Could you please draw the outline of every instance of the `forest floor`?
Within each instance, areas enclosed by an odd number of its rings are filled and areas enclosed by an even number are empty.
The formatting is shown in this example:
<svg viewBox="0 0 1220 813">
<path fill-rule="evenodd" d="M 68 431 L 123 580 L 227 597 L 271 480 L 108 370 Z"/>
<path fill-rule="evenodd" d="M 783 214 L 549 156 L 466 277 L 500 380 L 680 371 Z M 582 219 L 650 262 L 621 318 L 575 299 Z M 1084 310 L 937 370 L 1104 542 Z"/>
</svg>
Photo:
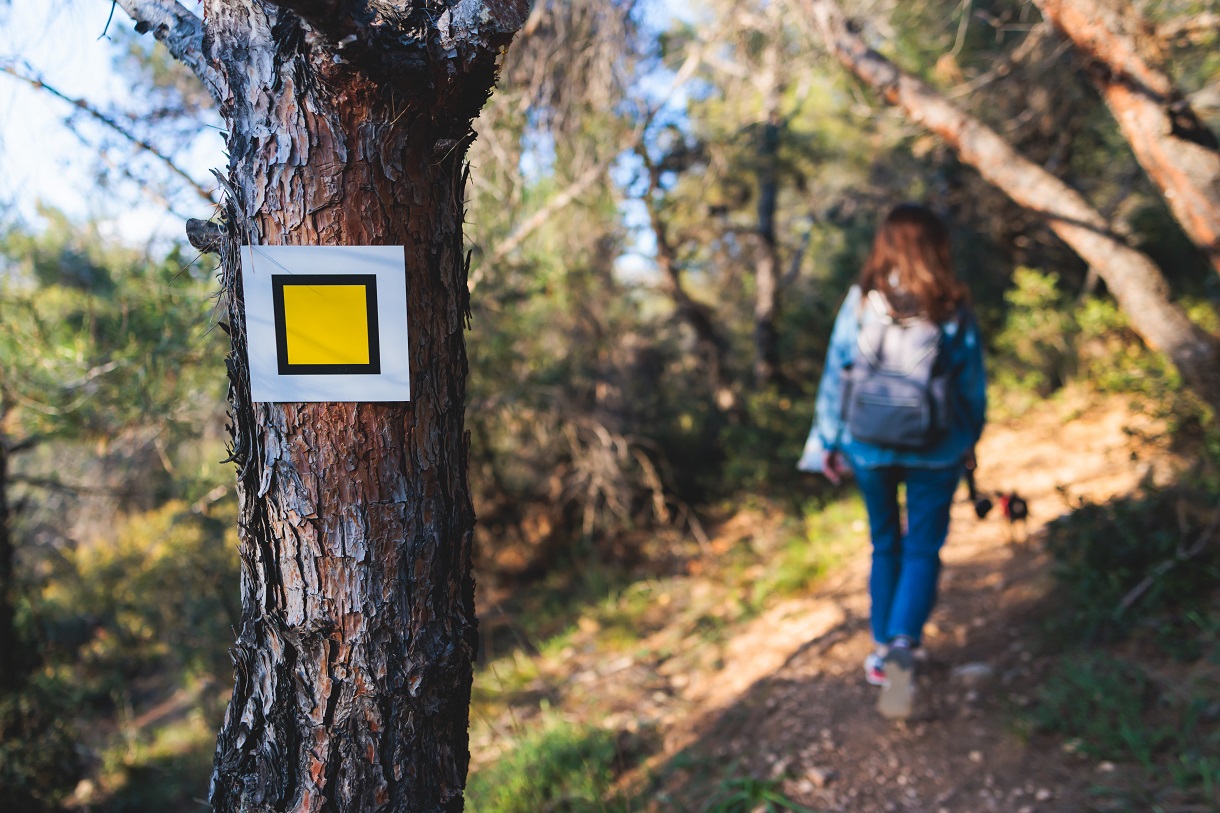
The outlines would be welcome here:
<svg viewBox="0 0 1220 813">
<path fill-rule="evenodd" d="M 887 722 L 874 710 L 877 690 L 863 681 L 862 662 L 870 647 L 867 592 L 868 536 L 858 500 L 848 497 L 823 520 L 838 530 L 823 551 L 833 566 L 821 569 L 805 588 L 767 595 L 767 551 L 792 550 L 792 531 L 777 513 L 749 507 L 708 529 L 710 555 L 729 561 L 743 546 L 761 555 L 734 584 L 701 567 L 636 583 L 575 620 L 566 636 L 529 654 L 521 649 L 492 660 L 477 680 L 472 745 L 475 772 L 495 762 L 512 740 L 544 717 L 614 731 L 621 749 L 638 751 L 635 767 L 620 776 L 620 787 L 636 786 L 630 810 L 706 810 L 733 788 L 754 802 L 737 810 L 765 809 L 763 788 L 813 810 L 872 811 L 1065 811 L 1090 809 L 1095 791 L 1119 780 L 1125 766 L 1082 756 L 1070 743 L 1033 732 L 1017 723 L 1053 659 L 1035 644 L 1054 584 L 1042 542 L 1045 525 L 1085 501 L 1098 502 L 1137 491 L 1142 481 L 1169 481 L 1183 463 L 1168 451 L 1157 420 L 1131 410 L 1126 400 L 1079 392 L 989 428 L 978 450 L 980 488 L 1019 491 L 1031 506 L 1027 528 L 1009 526 L 999 509 L 977 520 L 963 490 L 954 510 L 938 604 L 926 632 L 926 660 L 918 664 L 918 712 L 909 722 Z M 805 529 L 814 540 L 824 525 Z"/>
</svg>

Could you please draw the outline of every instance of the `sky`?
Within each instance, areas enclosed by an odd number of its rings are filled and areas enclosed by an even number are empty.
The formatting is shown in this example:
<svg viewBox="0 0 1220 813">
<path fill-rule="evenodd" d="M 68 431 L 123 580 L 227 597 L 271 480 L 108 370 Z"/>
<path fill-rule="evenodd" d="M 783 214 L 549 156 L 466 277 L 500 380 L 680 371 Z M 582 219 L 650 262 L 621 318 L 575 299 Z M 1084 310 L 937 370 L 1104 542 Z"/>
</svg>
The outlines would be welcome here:
<svg viewBox="0 0 1220 813">
<path fill-rule="evenodd" d="M 181 237 L 183 216 L 210 217 L 205 202 L 183 196 L 176 215 L 129 183 L 106 189 L 99 188 L 95 173 L 99 158 L 95 146 L 85 143 L 63 123 L 74 111 L 69 104 L 5 74 L 0 76 L 0 203 L 9 218 L 33 225 L 39 203 L 63 210 L 75 219 L 98 218 L 106 224 L 105 231 L 133 243 L 160 242 Z M 114 64 L 115 45 L 102 37 L 112 5 L 104 0 L 14 0 L 0 11 L 0 64 L 13 65 L 26 72 L 31 68 L 64 93 L 104 107 L 114 105 L 122 109 L 132 93 Z M 194 149 L 181 160 L 190 175 L 210 186 L 210 167 L 224 167 L 223 143 L 218 131 L 201 132 Z M 121 9 L 115 9 L 110 31 L 133 25 Z M 93 134 L 101 132 L 77 112 L 81 133 Z M 115 150 L 115 161 L 130 155 L 130 151 Z"/>
</svg>

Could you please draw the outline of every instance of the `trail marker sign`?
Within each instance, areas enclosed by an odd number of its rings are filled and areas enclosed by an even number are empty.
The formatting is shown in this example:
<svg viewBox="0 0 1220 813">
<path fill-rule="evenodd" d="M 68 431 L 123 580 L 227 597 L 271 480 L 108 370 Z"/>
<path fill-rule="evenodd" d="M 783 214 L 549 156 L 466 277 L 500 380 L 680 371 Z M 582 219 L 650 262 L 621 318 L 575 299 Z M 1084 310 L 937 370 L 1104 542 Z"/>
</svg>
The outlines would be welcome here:
<svg viewBox="0 0 1220 813">
<path fill-rule="evenodd" d="M 301 402 L 410 401 L 405 254 L 402 246 L 243 246 L 241 256 L 252 401 L 259 402 Z"/>
</svg>

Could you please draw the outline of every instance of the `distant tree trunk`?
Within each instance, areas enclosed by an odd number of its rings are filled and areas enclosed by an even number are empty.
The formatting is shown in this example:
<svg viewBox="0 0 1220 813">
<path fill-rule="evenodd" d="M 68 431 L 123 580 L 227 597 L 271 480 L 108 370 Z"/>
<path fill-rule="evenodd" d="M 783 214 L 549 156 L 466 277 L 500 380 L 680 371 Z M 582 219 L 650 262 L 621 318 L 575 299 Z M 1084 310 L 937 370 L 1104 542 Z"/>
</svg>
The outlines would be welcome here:
<svg viewBox="0 0 1220 813">
<path fill-rule="evenodd" d="M 1140 55 L 1132 37 L 1125 32 L 1117 10 L 1098 0 L 1035 0 L 1043 15 L 1068 37 L 1088 62 L 1089 72 L 1140 163 L 1191 240 L 1204 252 L 1215 269 L 1220 273 L 1220 144 L 1166 75 L 1148 65 Z"/>
<path fill-rule="evenodd" d="M 17 631 L 15 613 L 14 566 L 15 553 L 10 526 L 11 518 L 8 500 L 9 466 L 9 445 L 7 439 L 0 435 L 0 652 L 4 653 L 4 667 L 0 669 L 0 698 L 18 690 L 25 683 L 25 649 Z"/>
<path fill-rule="evenodd" d="M 647 197 L 647 207 L 657 247 L 657 263 L 666 289 L 673 300 L 677 314 L 693 331 L 716 408 L 721 412 L 733 412 L 738 406 L 727 368 L 728 343 L 716 328 L 709 308 L 691 297 L 683 285 L 681 265 L 676 248 L 670 238 L 668 227 L 655 200 L 660 188 L 661 168 L 654 163 L 643 148 L 637 148 L 637 153 L 643 161 L 649 176 L 649 193 Z"/>
<path fill-rule="evenodd" d="M 1169 299 L 1169 286 L 1151 258 L 1128 246 L 1110 232 L 1106 220 L 1073 189 L 1015 151 L 1001 136 L 945 99 L 941 94 L 898 68 L 870 48 L 851 29 L 838 6 L 831 0 L 804 0 L 829 50 L 864 82 L 878 91 L 888 103 L 902 108 L 911 119 L 941 136 L 963 160 L 1017 203 L 1045 217 L 1053 230 L 1083 259 L 1097 270 L 1129 320 L 1132 327 L 1151 348 L 1164 352 L 1177 367 L 1186 383 L 1211 406 L 1220 410 L 1220 356 L 1215 338 L 1204 333 Z"/>
<path fill-rule="evenodd" d="M 467 478 L 468 441 L 463 418 L 467 364 L 463 332 L 469 313 L 462 233 L 463 159 L 473 135 L 470 126 L 495 82 L 497 56 L 529 14 L 524 0 L 205 0 L 203 23 L 170 0 L 119 0 L 125 9 L 198 73 L 217 98 L 228 127 L 227 235 L 221 262 L 234 348 L 228 359 L 240 507 L 243 621 L 233 652 L 236 684 L 217 745 L 210 800 L 216 811 L 461 811 L 468 762 L 468 709 L 477 634 L 471 568 L 473 512 Z M 241 243 L 270 245 L 405 245 L 413 400 L 408 403 L 251 404 L 238 257 Z"/>
<path fill-rule="evenodd" d="M 780 113 L 783 85 L 780 75 L 780 44 L 773 39 L 766 52 L 765 107 L 758 148 L 758 219 L 757 232 L 760 248 L 755 274 L 754 339 L 755 350 L 754 367 L 755 383 L 760 387 L 775 383 L 780 373 L 780 364 L 776 323 L 780 292 L 780 262 L 775 223 L 779 189 L 779 149 L 783 124 Z"/>
</svg>

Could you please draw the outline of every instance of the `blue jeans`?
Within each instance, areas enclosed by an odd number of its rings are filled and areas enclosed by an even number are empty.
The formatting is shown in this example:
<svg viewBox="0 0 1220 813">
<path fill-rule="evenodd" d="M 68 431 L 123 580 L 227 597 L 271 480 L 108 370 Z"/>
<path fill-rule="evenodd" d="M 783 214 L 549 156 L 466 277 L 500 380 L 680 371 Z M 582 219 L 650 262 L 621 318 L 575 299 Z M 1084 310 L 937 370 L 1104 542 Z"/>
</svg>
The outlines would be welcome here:
<svg viewBox="0 0 1220 813">
<path fill-rule="evenodd" d="M 854 473 L 862 493 L 869 519 L 873 549 L 870 579 L 871 625 L 875 642 L 887 643 L 898 636 L 905 636 L 918 646 L 923 627 L 935 603 L 941 562 L 939 552 L 947 537 L 952 500 L 962 473 L 962 467 L 926 468 L 907 466 L 885 466 L 876 468 L 857 467 Z M 903 533 L 898 497 L 898 485 L 906 482 L 907 530 Z"/>
</svg>

